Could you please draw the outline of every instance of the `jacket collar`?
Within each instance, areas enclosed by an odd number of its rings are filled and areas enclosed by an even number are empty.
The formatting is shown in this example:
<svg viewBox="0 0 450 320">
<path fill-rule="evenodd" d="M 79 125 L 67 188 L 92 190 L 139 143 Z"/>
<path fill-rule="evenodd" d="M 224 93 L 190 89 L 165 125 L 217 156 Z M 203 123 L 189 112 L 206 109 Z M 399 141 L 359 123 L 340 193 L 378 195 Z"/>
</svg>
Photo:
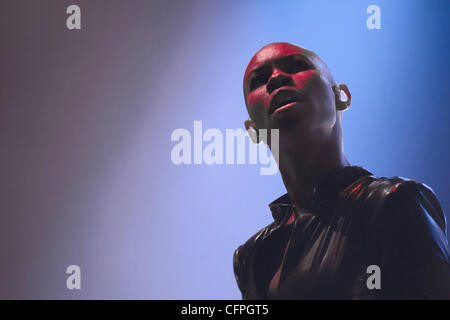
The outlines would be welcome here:
<svg viewBox="0 0 450 320">
<path fill-rule="evenodd" d="M 367 176 L 372 175 L 370 172 L 359 166 L 347 166 L 333 171 L 321 183 L 314 187 L 314 191 L 312 204 L 312 208 L 319 203 L 328 198 L 330 198 L 345 189 L 362 176 Z M 284 224 L 289 218 L 292 212 L 295 211 L 295 207 L 289 197 L 288 193 L 287 193 L 268 204 L 275 222 L 278 224 Z"/>
</svg>

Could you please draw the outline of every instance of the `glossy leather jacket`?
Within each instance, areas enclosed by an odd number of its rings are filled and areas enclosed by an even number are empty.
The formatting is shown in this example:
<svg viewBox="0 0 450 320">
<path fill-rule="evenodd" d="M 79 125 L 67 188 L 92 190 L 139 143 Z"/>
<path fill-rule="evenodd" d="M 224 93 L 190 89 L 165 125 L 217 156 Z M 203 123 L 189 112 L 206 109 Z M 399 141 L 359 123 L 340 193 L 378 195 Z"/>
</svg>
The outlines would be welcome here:
<svg viewBox="0 0 450 320">
<path fill-rule="evenodd" d="M 377 178 L 361 167 L 349 166 L 334 172 L 323 185 L 316 187 L 311 208 L 295 208 L 286 194 L 268 205 L 275 221 L 257 233 L 235 251 L 233 260 L 235 277 L 243 299 L 430 299 L 441 298 L 450 299 L 450 265 L 445 216 L 432 190 L 423 184 L 403 178 Z M 375 274 L 374 266 L 379 267 L 378 288 L 369 285 L 371 275 Z"/>
</svg>

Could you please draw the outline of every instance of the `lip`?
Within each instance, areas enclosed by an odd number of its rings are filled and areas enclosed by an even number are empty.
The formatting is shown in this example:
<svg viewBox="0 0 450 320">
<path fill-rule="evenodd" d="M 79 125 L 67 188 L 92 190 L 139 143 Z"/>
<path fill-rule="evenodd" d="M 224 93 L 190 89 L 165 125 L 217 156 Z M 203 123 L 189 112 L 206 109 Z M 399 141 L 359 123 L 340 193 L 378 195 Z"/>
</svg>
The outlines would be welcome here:
<svg viewBox="0 0 450 320">
<path fill-rule="evenodd" d="M 298 91 L 289 89 L 284 89 L 280 88 L 277 92 L 275 92 L 270 102 L 269 115 L 271 115 L 282 110 L 289 108 L 299 102 L 303 102 L 304 98 L 303 94 Z"/>
<path fill-rule="evenodd" d="M 275 110 L 272 114 L 275 114 L 279 112 L 283 112 L 282 111 L 287 109 L 299 103 L 299 101 L 295 101 L 291 102 L 280 107 Z"/>
</svg>

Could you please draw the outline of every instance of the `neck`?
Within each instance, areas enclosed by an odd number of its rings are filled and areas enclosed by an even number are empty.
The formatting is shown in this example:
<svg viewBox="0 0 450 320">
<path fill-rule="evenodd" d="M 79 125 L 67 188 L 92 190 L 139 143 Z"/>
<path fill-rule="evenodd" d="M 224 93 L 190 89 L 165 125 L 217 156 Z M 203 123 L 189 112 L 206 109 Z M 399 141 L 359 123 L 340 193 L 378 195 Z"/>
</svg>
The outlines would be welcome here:
<svg viewBox="0 0 450 320">
<path fill-rule="evenodd" d="M 295 141 L 295 143 L 280 143 L 280 151 L 279 168 L 285 186 L 291 200 L 297 208 L 305 208 L 310 207 L 315 186 L 320 183 L 332 172 L 337 169 L 350 165 L 343 152 L 340 135 L 334 134 L 325 140 L 317 141 Z M 280 140 L 284 137 L 280 136 Z"/>
</svg>

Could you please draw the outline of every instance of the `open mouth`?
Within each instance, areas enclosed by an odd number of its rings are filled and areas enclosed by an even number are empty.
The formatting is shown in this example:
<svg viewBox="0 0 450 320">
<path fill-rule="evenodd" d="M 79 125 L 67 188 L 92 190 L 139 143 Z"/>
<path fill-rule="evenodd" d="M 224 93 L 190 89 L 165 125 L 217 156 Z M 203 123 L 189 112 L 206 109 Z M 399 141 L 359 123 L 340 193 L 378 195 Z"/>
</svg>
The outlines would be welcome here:
<svg viewBox="0 0 450 320">
<path fill-rule="evenodd" d="M 301 94 L 296 91 L 292 90 L 288 90 L 284 89 L 279 91 L 275 94 L 271 100 L 269 111 L 269 115 L 288 108 L 299 102 L 303 101 L 303 98 Z"/>
</svg>

